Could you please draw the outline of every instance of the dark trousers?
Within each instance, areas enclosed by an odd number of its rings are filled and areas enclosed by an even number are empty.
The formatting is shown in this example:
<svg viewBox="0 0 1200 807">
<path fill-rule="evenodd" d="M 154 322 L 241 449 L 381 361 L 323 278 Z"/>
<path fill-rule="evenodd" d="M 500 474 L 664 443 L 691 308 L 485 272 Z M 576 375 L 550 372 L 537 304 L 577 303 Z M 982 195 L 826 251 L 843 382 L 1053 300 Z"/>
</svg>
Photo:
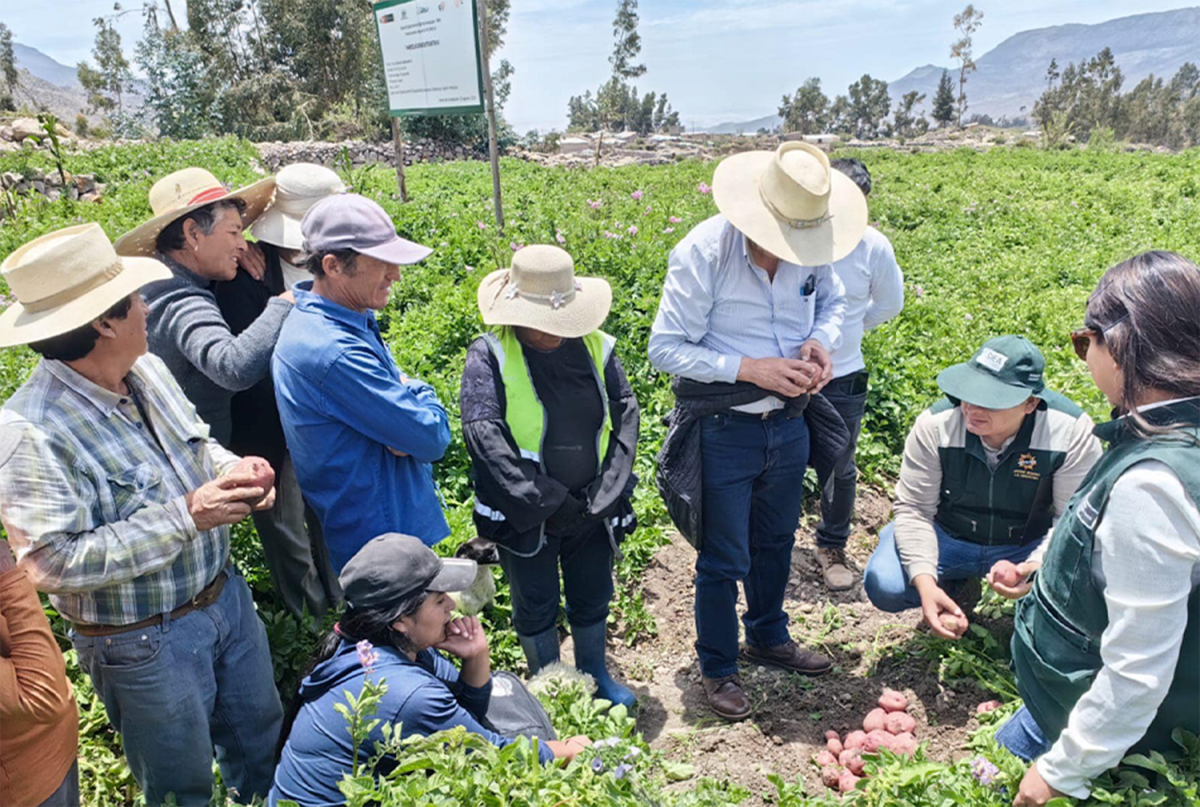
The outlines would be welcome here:
<svg viewBox="0 0 1200 807">
<path fill-rule="evenodd" d="M 510 585 L 513 625 L 519 635 L 532 636 L 555 627 L 560 599 L 560 564 L 562 584 L 561 590 L 565 597 L 568 621 L 573 625 L 587 627 L 607 619 L 614 588 L 612 574 L 614 555 L 607 530 L 602 522 L 592 522 L 569 536 L 556 536 L 546 533 L 544 546 L 533 557 L 520 557 L 500 548 L 500 563 Z"/>
<path fill-rule="evenodd" d="M 290 454 L 285 452 L 277 470 L 275 506 L 270 510 L 253 512 L 252 517 L 264 551 L 265 560 L 275 587 L 290 612 L 300 618 L 306 610 L 309 617 L 320 620 L 331 607 L 342 600 L 341 590 L 331 564 L 318 517 L 307 505 L 302 495 Z"/>
<path fill-rule="evenodd" d="M 79 775 L 78 770 L 78 761 L 76 761 L 69 770 L 59 786 L 39 807 L 79 807 L 80 803 Z"/>
<path fill-rule="evenodd" d="M 850 535 L 856 495 L 857 471 L 855 456 L 865 410 L 867 376 L 866 371 L 860 371 L 832 380 L 821 392 L 842 417 L 850 434 L 849 443 L 827 478 L 818 480 L 821 487 L 821 520 L 816 531 L 816 542 L 819 547 L 844 548 Z"/>
<path fill-rule="evenodd" d="M 737 583 L 742 582 L 748 604 L 744 621 L 747 643 L 765 648 L 789 642 L 788 617 L 781 608 L 790 571 L 794 535 L 800 516 L 803 479 L 809 455 L 809 431 L 804 417 L 791 419 L 778 415 L 767 419 L 722 412 L 700 420 L 703 491 L 703 535 L 696 565 L 695 594 L 696 648 L 704 676 L 717 677 L 735 673 L 738 652 Z"/>
</svg>

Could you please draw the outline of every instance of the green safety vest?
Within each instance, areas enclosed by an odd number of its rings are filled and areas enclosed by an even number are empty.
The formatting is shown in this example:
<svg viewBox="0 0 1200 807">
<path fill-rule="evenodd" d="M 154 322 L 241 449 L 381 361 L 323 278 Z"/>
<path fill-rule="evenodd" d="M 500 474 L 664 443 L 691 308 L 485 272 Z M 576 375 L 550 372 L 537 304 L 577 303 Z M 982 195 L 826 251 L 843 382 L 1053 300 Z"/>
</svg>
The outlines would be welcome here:
<svg viewBox="0 0 1200 807">
<path fill-rule="evenodd" d="M 542 449 L 546 426 L 545 410 L 535 391 L 522 348 L 513 328 L 505 327 L 497 333 L 487 333 L 484 339 L 499 363 L 506 401 L 505 420 L 522 456 L 542 464 Z M 611 413 L 604 378 L 605 367 L 613 351 L 616 339 L 598 330 L 584 336 L 583 341 L 592 359 L 604 416 L 597 437 L 598 472 L 605 459 L 612 431 Z"/>
<path fill-rule="evenodd" d="M 1073 426 L 1071 422 L 1083 415 L 1082 409 L 1063 396 L 1046 390 L 1041 396 L 1046 404 L 1027 416 L 1012 442 L 1000 455 L 997 468 L 990 469 L 979 437 L 962 429 L 962 443 L 938 447 L 943 481 L 935 519 L 948 533 L 961 540 L 984 545 L 1023 544 L 1039 539 L 1047 532 L 1053 520 L 1052 477 L 1065 461 Z M 951 410 L 956 404 L 946 398 L 929 409 L 935 415 Z"/>
<path fill-rule="evenodd" d="M 1192 500 L 1200 503 L 1200 445 L 1181 439 L 1140 439 L 1120 419 L 1098 426 L 1095 433 L 1111 445 L 1081 485 L 1058 523 L 1030 593 L 1018 601 L 1012 644 L 1013 664 L 1020 694 L 1047 740 L 1053 743 L 1060 736 L 1077 701 L 1088 691 L 1103 666 L 1099 641 L 1109 622 L 1104 594 L 1092 571 L 1095 528 L 1103 517 L 1113 485 L 1124 472 L 1137 463 L 1152 460 L 1164 463 L 1177 475 Z M 1129 751 L 1173 753 L 1178 749 L 1169 736 L 1178 725 L 1200 734 L 1200 587 L 1188 599 L 1188 616 L 1175 675 L 1164 700 L 1145 735 Z M 1185 424 L 1184 434 L 1200 440 L 1200 403 L 1191 399 L 1143 413 L 1150 422 Z"/>
</svg>

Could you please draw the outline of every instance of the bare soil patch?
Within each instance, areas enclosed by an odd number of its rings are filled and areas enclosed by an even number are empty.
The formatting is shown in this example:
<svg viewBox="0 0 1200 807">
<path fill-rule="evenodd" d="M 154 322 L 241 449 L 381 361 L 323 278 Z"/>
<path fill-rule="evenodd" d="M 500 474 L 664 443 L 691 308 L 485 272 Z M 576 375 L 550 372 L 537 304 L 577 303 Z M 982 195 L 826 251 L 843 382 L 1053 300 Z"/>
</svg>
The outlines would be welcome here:
<svg viewBox="0 0 1200 807">
<path fill-rule="evenodd" d="M 707 708 L 694 651 L 693 588 L 695 552 L 678 533 L 657 553 L 640 584 L 647 607 L 657 621 L 658 635 L 633 647 L 618 646 L 611 651 L 617 667 L 642 700 L 638 724 L 647 741 L 674 760 L 694 764 L 697 775 L 732 780 L 758 794 L 773 789 L 765 777 L 773 772 L 789 780 L 802 775 L 812 795 L 824 789 L 812 758 L 825 746 L 824 733 L 831 728 L 841 733 L 858 728 L 886 686 L 907 694 L 919 741 L 928 742 L 927 755 L 944 761 L 962 755 L 968 731 L 975 728 L 974 706 L 991 695 L 964 684 L 956 691 L 940 684 L 935 663 L 905 651 L 905 645 L 920 625 L 919 613 L 886 614 L 869 604 L 860 583 L 847 592 L 829 592 L 822 582 L 812 533 L 818 516 L 807 510 L 796 540 L 785 607 L 792 618 L 792 637 L 835 658 L 835 670 L 821 678 L 810 678 L 768 667 L 742 664 L 741 676 L 757 708 L 748 720 L 735 724 L 725 723 Z M 859 573 L 877 544 L 877 532 L 890 519 L 891 502 L 880 490 L 862 487 L 857 502 L 856 519 L 846 554 Z"/>
</svg>

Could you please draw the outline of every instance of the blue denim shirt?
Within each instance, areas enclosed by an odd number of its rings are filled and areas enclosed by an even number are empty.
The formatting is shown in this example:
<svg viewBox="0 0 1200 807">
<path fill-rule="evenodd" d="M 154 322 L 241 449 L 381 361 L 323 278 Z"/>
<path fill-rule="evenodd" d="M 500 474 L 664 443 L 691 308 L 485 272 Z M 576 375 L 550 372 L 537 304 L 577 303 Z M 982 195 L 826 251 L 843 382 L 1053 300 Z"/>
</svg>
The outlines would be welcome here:
<svg viewBox="0 0 1200 807">
<path fill-rule="evenodd" d="M 311 292 L 311 280 L 295 286 L 296 305 L 280 333 L 272 361 L 272 372 L 282 424 L 302 492 L 320 518 L 333 567 L 339 571 L 368 540 L 389 531 L 412 534 L 431 546 L 450 534 L 433 481 L 431 463 L 442 457 L 450 441 L 449 417 L 430 385 L 414 380 L 404 380 L 381 336 L 373 312 L 358 313 Z"/>
</svg>

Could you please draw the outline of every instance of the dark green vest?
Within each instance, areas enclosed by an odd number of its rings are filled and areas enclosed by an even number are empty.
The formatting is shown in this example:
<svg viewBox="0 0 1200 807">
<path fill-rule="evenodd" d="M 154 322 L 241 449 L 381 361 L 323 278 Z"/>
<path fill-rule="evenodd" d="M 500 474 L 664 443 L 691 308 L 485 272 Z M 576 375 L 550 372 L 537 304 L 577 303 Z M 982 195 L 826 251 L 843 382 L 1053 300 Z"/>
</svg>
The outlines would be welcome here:
<svg viewBox="0 0 1200 807">
<path fill-rule="evenodd" d="M 1059 522 L 1031 592 L 1018 602 L 1012 644 L 1013 664 L 1020 694 L 1050 743 L 1058 739 L 1076 702 L 1088 691 L 1101 668 L 1100 639 L 1109 622 L 1103 591 L 1092 572 L 1094 530 L 1103 517 L 1112 487 L 1123 472 L 1140 461 L 1157 460 L 1172 468 L 1193 500 L 1200 503 L 1200 444 L 1181 438 L 1140 439 L 1119 419 L 1097 427 L 1096 434 L 1111 445 L 1083 482 Z M 1131 752 L 1154 750 L 1165 753 L 1177 750 L 1169 735 L 1178 725 L 1200 734 L 1200 589 L 1194 589 L 1189 601 L 1188 619 L 1175 676 L 1153 723 Z M 1200 402 L 1190 400 L 1145 412 L 1146 419 L 1159 424 L 1185 424 L 1185 434 L 1200 440 Z"/>
<path fill-rule="evenodd" d="M 949 533 L 959 539 L 984 545 L 1019 544 L 1040 540 L 1053 522 L 1052 476 L 1066 460 L 1065 448 L 1029 447 L 1038 418 L 1046 416 L 1045 409 L 1053 409 L 1078 418 L 1083 414 L 1081 409 L 1064 396 L 1046 390 L 1043 394 L 1045 405 L 1027 416 L 1011 444 L 1000 454 L 997 469 L 990 470 L 980 437 L 967 431 L 964 446 L 939 447 L 942 473 L 942 488 L 935 520 Z M 935 414 L 956 406 L 955 402 L 945 399 L 930 409 Z"/>
</svg>

